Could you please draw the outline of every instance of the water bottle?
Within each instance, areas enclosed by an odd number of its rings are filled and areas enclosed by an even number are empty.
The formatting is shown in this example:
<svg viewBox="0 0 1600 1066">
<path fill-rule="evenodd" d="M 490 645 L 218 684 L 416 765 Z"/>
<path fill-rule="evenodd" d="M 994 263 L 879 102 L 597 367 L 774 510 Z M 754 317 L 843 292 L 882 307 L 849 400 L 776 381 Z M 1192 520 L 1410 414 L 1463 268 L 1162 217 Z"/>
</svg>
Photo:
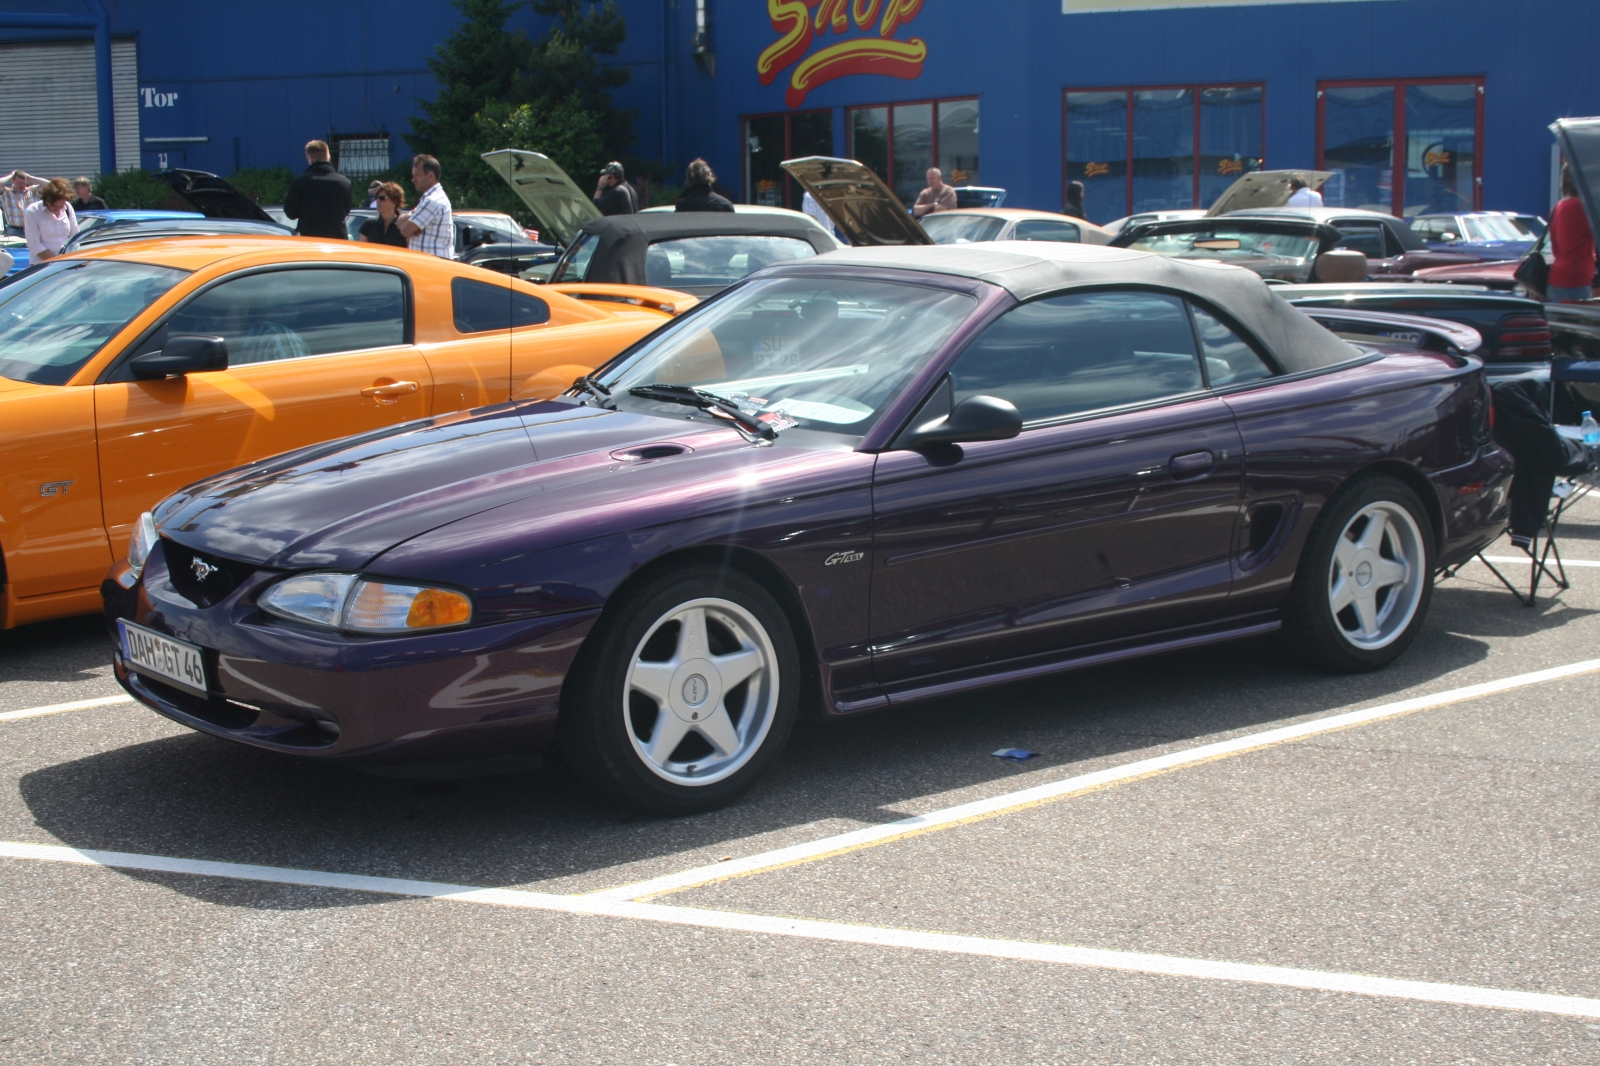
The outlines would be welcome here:
<svg viewBox="0 0 1600 1066">
<path fill-rule="evenodd" d="M 1590 411 L 1584 411 L 1581 425 L 1582 439 L 1585 446 L 1592 447 L 1600 447 L 1600 425 Z"/>
</svg>

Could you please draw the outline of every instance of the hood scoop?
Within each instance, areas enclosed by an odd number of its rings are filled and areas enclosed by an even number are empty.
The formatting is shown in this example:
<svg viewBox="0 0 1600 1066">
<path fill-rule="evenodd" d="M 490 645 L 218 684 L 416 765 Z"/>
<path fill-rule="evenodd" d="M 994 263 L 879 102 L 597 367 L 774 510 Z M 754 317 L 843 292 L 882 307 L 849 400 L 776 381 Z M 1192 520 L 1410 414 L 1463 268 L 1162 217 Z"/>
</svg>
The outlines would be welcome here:
<svg viewBox="0 0 1600 1066">
<path fill-rule="evenodd" d="M 649 462 L 693 453 L 692 447 L 676 442 L 656 442 L 628 447 L 610 452 L 611 458 L 621 462 L 634 463 Z"/>
</svg>

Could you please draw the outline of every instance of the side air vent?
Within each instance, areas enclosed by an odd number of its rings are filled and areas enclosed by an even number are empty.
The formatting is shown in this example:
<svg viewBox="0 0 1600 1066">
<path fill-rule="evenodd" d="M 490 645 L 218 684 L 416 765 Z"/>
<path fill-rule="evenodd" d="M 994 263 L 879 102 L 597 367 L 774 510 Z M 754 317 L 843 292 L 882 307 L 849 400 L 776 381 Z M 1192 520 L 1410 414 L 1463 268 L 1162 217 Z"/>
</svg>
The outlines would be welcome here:
<svg viewBox="0 0 1600 1066">
<path fill-rule="evenodd" d="M 684 445 L 670 442 L 636 446 L 611 452 L 611 458 L 624 462 L 644 462 L 669 458 L 689 453 L 693 450 Z"/>
</svg>

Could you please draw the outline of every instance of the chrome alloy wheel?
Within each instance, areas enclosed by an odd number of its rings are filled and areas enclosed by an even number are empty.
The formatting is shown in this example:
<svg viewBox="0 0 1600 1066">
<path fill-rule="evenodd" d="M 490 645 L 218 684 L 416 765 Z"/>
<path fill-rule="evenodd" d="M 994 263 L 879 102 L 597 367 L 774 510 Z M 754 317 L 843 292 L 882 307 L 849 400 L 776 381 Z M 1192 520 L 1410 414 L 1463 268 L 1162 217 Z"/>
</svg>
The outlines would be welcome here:
<svg viewBox="0 0 1600 1066">
<path fill-rule="evenodd" d="M 779 698 L 778 660 L 769 634 L 753 614 L 738 604 L 718 597 L 688 601 L 666 612 L 651 626 L 632 654 L 623 693 L 625 725 L 634 749 L 648 768 L 660 777 L 679 786 L 704 786 L 723 780 L 738 771 L 759 751 L 772 725 Z"/>
<path fill-rule="evenodd" d="M 1424 590 L 1426 553 L 1422 533 L 1410 512 L 1398 504 L 1380 500 L 1360 509 L 1345 526 L 1335 546 L 1328 584 L 1328 600 L 1337 628 L 1351 645 L 1368 651 L 1386 647 L 1406 630 L 1418 608 Z"/>
</svg>

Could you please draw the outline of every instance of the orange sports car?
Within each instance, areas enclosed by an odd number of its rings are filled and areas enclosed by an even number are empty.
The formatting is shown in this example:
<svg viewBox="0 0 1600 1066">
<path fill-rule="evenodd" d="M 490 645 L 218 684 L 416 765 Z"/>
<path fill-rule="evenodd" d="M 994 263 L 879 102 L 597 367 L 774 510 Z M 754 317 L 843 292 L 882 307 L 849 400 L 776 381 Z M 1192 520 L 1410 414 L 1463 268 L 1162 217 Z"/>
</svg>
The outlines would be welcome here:
<svg viewBox="0 0 1600 1066">
<path fill-rule="evenodd" d="M 116 245 L 57 259 L 0 286 L 0 628 L 99 609 L 101 580 L 140 514 L 170 492 L 203 476 L 281 452 L 418 418 L 515 399 L 550 397 L 696 301 L 671 290 L 584 285 L 538 287 L 508 276 L 400 249 L 298 238 L 193 238 Z"/>
</svg>

